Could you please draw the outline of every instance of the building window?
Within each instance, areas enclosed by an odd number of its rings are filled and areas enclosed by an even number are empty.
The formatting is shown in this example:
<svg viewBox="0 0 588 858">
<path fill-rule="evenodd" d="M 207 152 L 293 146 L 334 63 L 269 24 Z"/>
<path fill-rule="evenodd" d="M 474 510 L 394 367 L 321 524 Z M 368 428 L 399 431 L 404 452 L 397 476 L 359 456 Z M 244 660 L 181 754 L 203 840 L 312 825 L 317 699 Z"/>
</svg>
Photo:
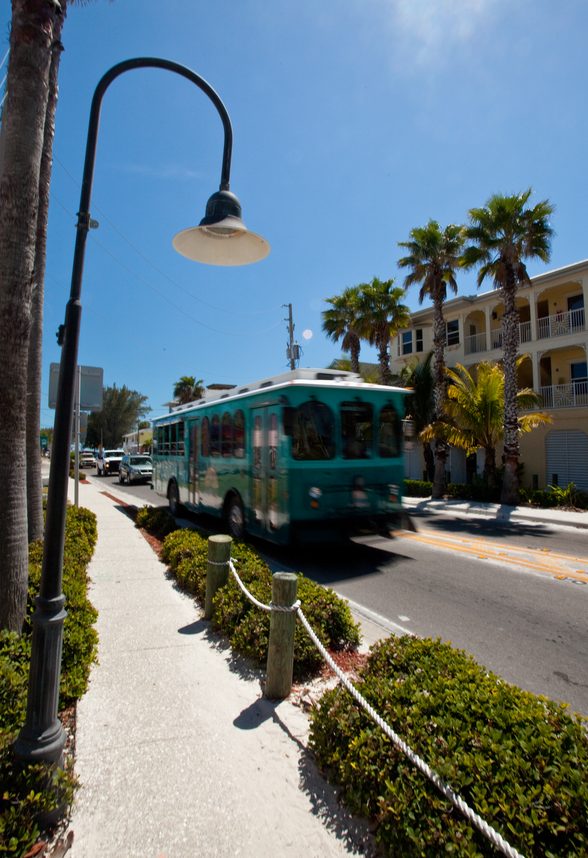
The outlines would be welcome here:
<svg viewBox="0 0 588 858">
<path fill-rule="evenodd" d="M 412 331 L 404 331 L 402 334 L 402 354 L 405 355 L 411 354 L 413 350 L 412 343 Z"/>
<path fill-rule="evenodd" d="M 416 347 L 416 352 L 423 352 L 423 329 L 415 329 Z"/>
<path fill-rule="evenodd" d="M 446 346 L 459 345 L 459 321 L 457 319 L 446 322 Z"/>
</svg>

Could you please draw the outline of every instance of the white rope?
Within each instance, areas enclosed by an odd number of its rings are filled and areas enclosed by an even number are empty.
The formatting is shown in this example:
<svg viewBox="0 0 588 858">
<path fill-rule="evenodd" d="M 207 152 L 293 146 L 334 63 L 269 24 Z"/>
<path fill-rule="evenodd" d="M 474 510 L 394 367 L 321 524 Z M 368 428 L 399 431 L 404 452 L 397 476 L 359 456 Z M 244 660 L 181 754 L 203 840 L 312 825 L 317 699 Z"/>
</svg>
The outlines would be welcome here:
<svg viewBox="0 0 588 858">
<path fill-rule="evenodd" d="M 246 588 L 236 571 L 234 562 L 231 558 L 228 562 L 229 563 L 229 567 L 237 583 L 240 588 L 250 601 L 262 610 L 269 612 L 294 613 L 298 611 L 300 607 L 300 600 L 297 600 L 293 605 L 289 606 L 276 605 L 272 602 L 268 605 L 265 604 L 256 599 Z"/>
<path fill-rule="evenodd" d="M 492 827 L 469 806 L 453 789 L 443 782 L 437 773 L 409 747 L 382 718 L 354 686 L 333 660 L 317 636 L 300 608 L 300 599 L 291 606 L 266 605 L 255 598 L 246 588 L 236 571 L 234 561 L 229 559 L 228 564 L 231 572 L 241 590 L 250 601 L 262 610 L 269 612 L 274 611 L 291 613 L 296 612 L 307 632 L 323 657 L 348 691 L 382 730 L 418 770 L 427 777 L 448 800 L 499 850 L 509 858 L 525 858 L 516 850 Z M 217 562 L 212 565 L 227 565 Z"/>
<path fill-rule="evenodd" d="M 298 615 L 306 630 L 324 658 L 349 692 L 365 710 L 375 722 L 421 773 L 425 775 L 450 802 L 498 849 L 509 858 L 524 858 L 501 835 L 484 820 L 456 793 L 442 781 L 438 774 L 431 769 L 425 761 L 421 759 L 379 715 L 339 668 L 322 644 L 311 627 L 303 612 L 299 610 Z"/>
</svg>

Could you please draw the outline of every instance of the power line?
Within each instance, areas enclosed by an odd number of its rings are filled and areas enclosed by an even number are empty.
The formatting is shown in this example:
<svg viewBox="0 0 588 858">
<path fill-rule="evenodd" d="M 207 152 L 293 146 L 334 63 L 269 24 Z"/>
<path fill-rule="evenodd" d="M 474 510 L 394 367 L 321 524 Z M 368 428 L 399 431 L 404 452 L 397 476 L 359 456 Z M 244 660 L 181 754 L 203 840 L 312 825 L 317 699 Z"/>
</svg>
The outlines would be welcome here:
<svg viewBox="0 0 588 858">
<path fill-rule="evenodd" d="M 119 259 L 107 246 L 94 236 L 93 243 L 116 262 L 121 268 L 145 286 L 154 292 L 185 318 L 189 319 L 196 324 L 214 333 L 229 337 L 236 337 L 240 332 L 220 330 L 205 323 L 201 320 L 191 315 L 182 307 L 173 302 L 165 292 L 159 289 Z M 274 323 L 270 327 L 260 330 L 254 331 L 248 333 L 260 334 L 264 334 L 276 328 L 279 323 Z M 69 215 L 73 215 L 63 204 L 60 200 L 53 196 L 54 201 Z M 191 293 L 185 291 L 192 297 Z"/>
<path fill-rule="evenodd" d="M 231 308 L 217 306 L 206 301 L 199 296 L 195 295 L 163 271 L 130 240 L 99 206 L 93 206 L 112 228 L 137 254 L 161 276 L 181 291 L 188 295 L 193 299 L 214 310 L 224 313 L 228 312 L 238 316 L 246 317 L 275 312 L 275 307 L 267 308 L 263 310 L 258 310 L 251 313 L 246 313 L 234 310 Z M 54 155 L 54 160 L 64 171 L 75 184 L 79 187 L 79 183 L 60 160 Z"/>
</svg>

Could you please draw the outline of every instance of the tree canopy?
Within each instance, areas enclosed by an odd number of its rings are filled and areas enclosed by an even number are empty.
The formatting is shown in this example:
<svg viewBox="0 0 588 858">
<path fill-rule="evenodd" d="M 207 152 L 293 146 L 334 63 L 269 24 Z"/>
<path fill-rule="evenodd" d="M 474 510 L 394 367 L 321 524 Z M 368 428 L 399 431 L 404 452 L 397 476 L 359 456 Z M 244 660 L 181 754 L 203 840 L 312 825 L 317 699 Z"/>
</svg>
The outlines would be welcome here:
<svg viewBox="0 0 588 858">
<path fill-rule="evenodd" d="M 322 313 L 323 322 L 322 327 L 325 334 L 334 342 L 341 340 L 343 350 L 350 354 L 350 368 L 352 372 L 360 373 L 359 360 L 361 345 L 361 339 L 359 331 L 360 315 L 360 290 L 358 286 L 346 288 L 342 294 L 325 299 L 327 303 L 331 305 L 329 309 Z"/>
<path fill-rule="evenodd" d="M 482 448 L 485 455 L 484 478 L 488 486 L 497 485 L 496 449 L 504 436 L 504 399 L 505 377 L 503 367 L 499 364 L 482 361 L 471 371 L 459 363 L 453 368 L 447 368 L 446 373 L 449 382 L 444 415 L 437 425 L 426 426 L 421 435 L 422 440 L 430 440 L 437 435 L 441 435 L 452 445 L 460 448 L 471 454 Z M 530 387 L 516 390 L 517 408 L 531 411 L 518 417 L 517 432 L 522 433 L 529 432 L 541 425 L 551 422 L 549 415 L 536 410 L 542 400 Z M 519 357 L 517 365 L 523 361 L 525 357 Z"/>
<path fill-rule="evenodd" d="M 201 399 L 204 394 L 204 383 L 202 379 L 197 379 L 193 376 L 183 376 L 174 384 L 173 395 L 178 404 L 184 404 Z"/>
<path fill-rule="evenodd" d="M 123 436 L 135 430 L 138 424 L 149 411 L 148 398 L 136 391 L 131 390 L 124 385 L 120 388 L 115 385 L 104 388 L 102 410 L 89 415 L 86 439 L 86 445 L 90 447 L 98 447 L 101 443 L 105 447 L 117 447 L 121 445 Z"/>
</svg>

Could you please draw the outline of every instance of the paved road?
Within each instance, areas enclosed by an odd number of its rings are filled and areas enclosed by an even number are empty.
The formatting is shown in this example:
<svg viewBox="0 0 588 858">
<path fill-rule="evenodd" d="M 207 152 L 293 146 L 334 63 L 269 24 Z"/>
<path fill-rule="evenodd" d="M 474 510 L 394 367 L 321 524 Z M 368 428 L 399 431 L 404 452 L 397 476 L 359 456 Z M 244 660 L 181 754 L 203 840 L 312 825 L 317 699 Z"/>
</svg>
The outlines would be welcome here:
<svg viewBox="0 0 588 858">
<path fill-rule="evenodd" d="M 545 560 L 544 552 L 511 550 L 507 543 L 488 545 L 489 540 L 479 539 L 465 550 L 427 534 L 407 534 L 392 541 L 373 538 L 344 551 L 323 553 L 319 556 L 297 555 L 292 565 L 394 625 L 398 629 L 424 636 L 440 637 L 472 653 L 477 660 L 509 681 L 529 690 L 569 703 L 576 710 L 588 715 L 588 634 L 586 618 L 588 614 L 588 573 L 574 573 L 575 559 L 558 558 L 555 565 Z"/>
<path fill-rule="evenodd" d="M 353 602 L 355 609 L 382 624 L 382 631 L 408 631 L 423 636 L 441 637 L 472 653 L 481 662 L 507 680 L 529 690 L 569 703 L 573 709 L 588 715 L 588 537 L 585 532 L 534 524 L 513 524 L 499 527 L 486 521 L 458 521 L 438 515 L 417 518 L 417 534 L 405 533 L 392 540 L 369 536 L 339 550 L 316 547 L 310 550 L 275 549 L 259 542 L 274 568 L 295 569 L 329 586 Z M 98 479 L 104 490 L 138 503 L 162 501 L 146 486 L 120 487 L 116 478 Z"/>
</svg>

